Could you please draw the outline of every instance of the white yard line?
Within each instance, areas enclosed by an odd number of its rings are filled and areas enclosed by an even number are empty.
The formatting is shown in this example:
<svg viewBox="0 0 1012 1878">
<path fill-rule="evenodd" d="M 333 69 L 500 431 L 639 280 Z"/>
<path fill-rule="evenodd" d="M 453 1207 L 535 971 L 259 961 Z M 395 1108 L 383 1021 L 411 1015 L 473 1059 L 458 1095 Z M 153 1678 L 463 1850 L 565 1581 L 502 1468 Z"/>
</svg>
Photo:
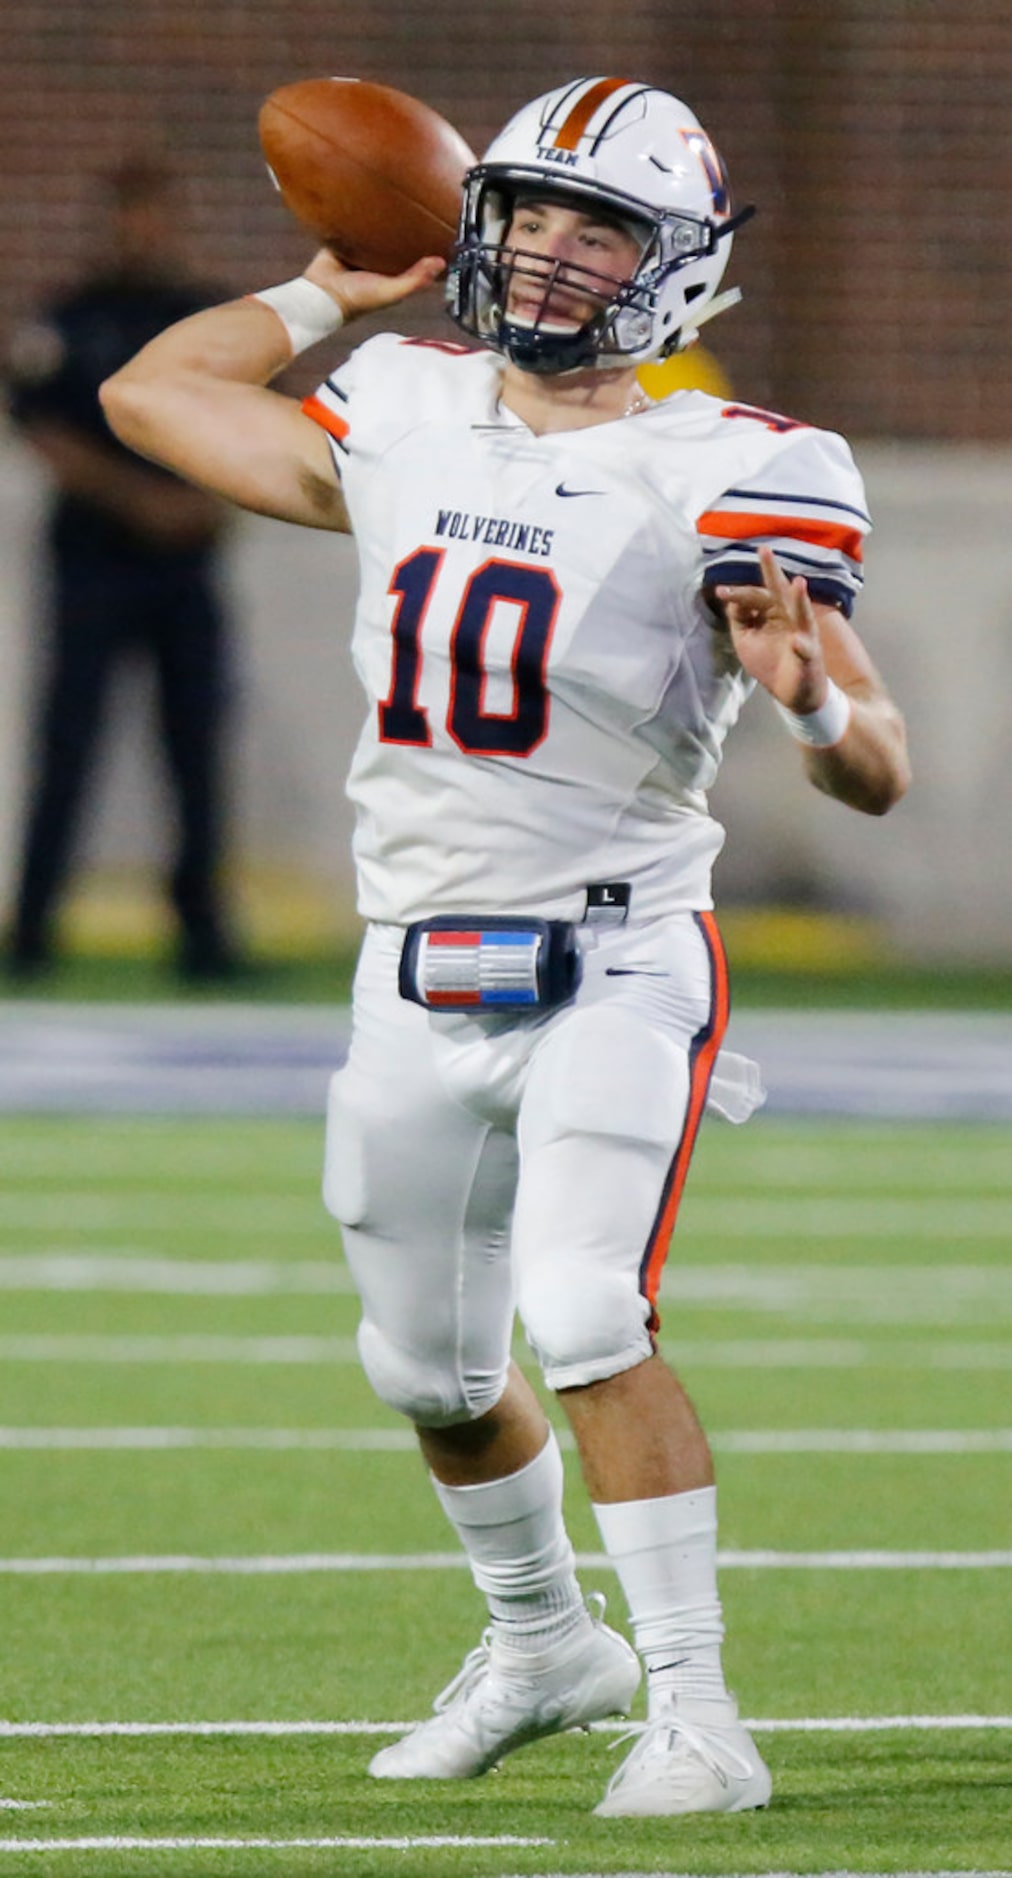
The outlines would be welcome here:
<svg viewBox="0 0 1012 1878">
<path fill-rule="evenodd" d="M 1007 1242 L 1012 1224 L 1012 1194 L 878 1196 L 789 1194 L 712 1195 L 695 1190 L 687 1197 L 682 1232 L 709 1238 L 730 1236 L 748 1243 L 758 1237 L 782 1240 L 859 1238 L 873 1245 L 889 1239 L 913 1237 L 924 1243 L 976 1240 Z M 156 1220 L 162 1230 L 199 1230 L 217 1236 L 295 1239 L 328 1232 L 328 1218 L 311 1187 L 296 1193 L 176 1192 L 169 1196 L 159 1187 L 105 1193 L 92 1187 L 18 1187 L 13 1179 L 5 1185 L 3 1224 L 7 1233 L 26 1229 L 78 1236 L 85 1232 L 127 1234 L 144 1239 Z"/>
<path fill-rule="evenodd" d="M 172 1451 L 198 1449 L 225 1450 L 376 1452 L 385 1451 L 417 1455 L 417 1439 L 410 1428 L 326 1428 L 76 1427 L 0 1427 L 0 1451 Z M 988 1454 L 1012 1452 L 1012 1428 L 984 1430 L 912 1430 L 828 1429 L 715 1431 L 710 1434 L 710 1445 L 719 1452 L 761 1455 L 820 1453 L 887 1455 Z M 572 1449 L 575 1443 L 569 1430 L 558 1429 L 559 1445 Z"/>
<path fill-rule="evenodd" d="M 114 1336 L 53 1333 L 0 1336 L 0 1360 L 34 1363 L 137 1364 L 171 1363 L 333 1365 L 357 1364 L 358 1356 L 354 1338 L 318 1336 L 235 1336 L 199 1333 L 176 1335 L 130 1335 Z"/>
<path fill-rule="evenodd" d="M 159 1231 L 206 1233 L 209 1244 L 223 1237 L 290 1241 L 310 1235 L 320 1240 L 332 1229 L 336 1244 L 336 1232 L 310 1184 L 300 1193 L 194 1192 L 186 1190 L 185 1177 L 178 1190 L 170 1194 L 155 1186 L 148 1191 L 134 1187 L 125 1193 L 86 1187 L 74 1189 L 48 1185 L 40 1189 L 15 1189 L 13 1182 L 5 1183 L 2 1223 L 6 1233 L 27 1230 L 72 1236 L 78 1240 L 86 1233 L 116 1234 L 142 1239 L 157 1225 Z"/>
<path fill-rule="evenodd" d="M 141 1334 L 114 1336 L 68 1333 L 26 1333 L 0 1336 L 0 1361 L 35 1363 L 134 1364 L 177 1363 L 325 1365 L 357 1365 L 359 1359 L 354 1338 L 296 1335 L 276 1337 L 195 1333 L 176 1335 Z M 1004 1371 L 1012 1367 L 1012 1340 L 979 1342 L 866 1341 L 826 1337 L 804 1339 L 668 1340 L 667 1354 L 682 1366 L 703 1369 L 838 1369 L 875 1368 L 894 1370 Z M 531 1358 L 520 1352 L 525 1365 L 531 1367 Z"/>
<path fill-rule="evenodd" d="M 148 1555 L 77 1557 L 64 1556 L 0 1558 L 0 1576 L 194 1574 L 249 1576 L 324 1573 L 463 1570 L 468 1566 L 464 1553 L 429 1552 L 412 1554 L 319 1553 L 272 1555 Z M 962 1551 L 869 1550 L 802 1552 L 767 1550 L 717 1552 L 721 1570 L 967 1570 L 1012 1568 L 1012 1550 Z M 612 1570 L 610 1560 L 602 1553 L 577 1553 L 577 1563 L 582 1569 Z"/>
<path fill-rule="evenodd" d="M 839 1430 L 825 1429 L 728 1431 L 711 1435 L 711 1445 L 722 1452 L 758 1454 L 823 1453 L 922 1455 L 952 1453 L 1003 1453 L 1012 1451 L 1012 1428 L 992 1430 Z"/>
<path fill-rule="evenodd" d="M 0 1852 L 26 1853 L 99 1851 L 103 1852 L 274 1849 L 425 1849 L 553 1846 L 556 1841 L 543 1837 L 504 1836 L 483 1838 L 444 1835 L 423 1837 L 343 1837 L 286 1839 L 262 1837 L 232 1838 L 164 1838 L 114 1837 L 0 1840 Z M 851 1870 L 804 1874 L 781 1871 L 755 1874 L 722 1872 L 721 1878 L 1012 1878 L 1008 1869 L 983 1871 L 964 1868 L 957 1870 L 880 1873 Z M 655 1873 L 549 1873 L 503 1874 L 501 1878 L 657 1878 Z M 667 1871 L 664 1878 L 694 1878 L 693 1874 Z"/>
<path fill-rule="evenodd" d="M 264 1836 L 234 1837 L 125 1837 L 115 1836 L 39 1839 L 0 1839 L 0 1852 L 31 1853 L 69 1851 L 113 1852 L 167 1850 L 322 1849 L 389 1849 L 393 1850 L 458 1848 L 533 1847 L 554 1845 L 555 1841 L 546 1836 L 486 1835 L 363 1836 L 340 1835 L 326 1837 L 278 1838 Z"/>
<path fill-rule="evenodd" d="M 877 1549 L 845 1551 L 799 1552 L 767 1550 L 718 1552 L 718 1560 L 722 1569 L 885 1570 L 933 1570 L 1006 1568 L 1012 1566 L 1012 1550 L 960 1551 L 909 1551 Z"/>
<path fill-rule="evenodd" d="M 58 1722 L 0 1720 L 0 1739 L 67 1737 L 255 1737 L 338 1736 L 364 1737 L 404 1733 L 417 1724 L 412 1721 L 397 1720 L 381 1721 L 360 1720 L 338 1721 L 291 1720 L 175 1721 L 151 1722 L 102 1721 Z M 744 1718 L 745 1727 L 761 1733 L 870 1733 L 900 1730 L 917 1732 L 962 1731 L 1004 1731 L 1012 1729 L 1012 1715 L 891 1715 L 866 1717 Z M 594 1733 L 627 1733 L 641 1731 L 643 1723 L 620 1720 L 592 1724 Z"/>
<path fill-rule="evenodd" d="M 231 1260 L 173 1259 L 136 1247 L 92 1248 L 86 1252 L 50 1248 L 39 1252 L 12 1252 L 0 1256 L 0 1291 L 37 1292 L 118 1292 L 163 1295 L 237 1296 L 325 1294 L 346 1295 L 355 1292 L 351 1274 L 339 1260 Z"/>
<path fill-rule="evenodd" d="M 0 1450 L 20 1451 L 169 1451 L 199 1449 L 217 1449 L 373 1452 L 384 1451 L 418 1454 L 418 1440 L 411 1428 L 309 1429 L 154 1427 L 62 1428 L 0 1427 Z M 571 1436 L 564 1445 L 574 1446 Z"/>
<path fill-rule="evenodd" d="M 675 1259 L 666 1273 L 661 1296 L 672 1308 L 713 1307 L 827 1323 L 953 1325 L 962 1321 L 989 1326 L 1012 1317 L 1012 1271 L 990 1264 L 852 1264 L 786 1263 L 754 1265 L 713 1262 L 691 1265 Z M 352 1276 L 341 1260 L 223 1259 L 173 1258 L 137 1245 L 94 1247 L 84 1250 L 51 1245 L 34 1251 L 11 1249 L 0 1255 L 0 1290 L 43 1294 L 51 1292 L 107 1292 L 186 1296 L 352 1295 Z M 1012 1201 L 1009 1197 L 1009 1234 L 1012 1238 Z"/>
<path fill-rule="evenodd" d="M 843 1195 L 811 1197 L 806 1195 L 709 1197 L 698 1193 L 687 1197 L 684 1230 L 709 1237 L 730 1235 L 748 1242 L 755 1238 L 812 1239 L 859 1238 L 873 1244 L 884 1239 L 914 1237 L 923 1242 L 976 1239 L 1008 1241 L 1012 1220 L 1012 1198 L 1006 1195 L 952 1197 L 947 1195 L 890 1197 Z"/>
</svg>

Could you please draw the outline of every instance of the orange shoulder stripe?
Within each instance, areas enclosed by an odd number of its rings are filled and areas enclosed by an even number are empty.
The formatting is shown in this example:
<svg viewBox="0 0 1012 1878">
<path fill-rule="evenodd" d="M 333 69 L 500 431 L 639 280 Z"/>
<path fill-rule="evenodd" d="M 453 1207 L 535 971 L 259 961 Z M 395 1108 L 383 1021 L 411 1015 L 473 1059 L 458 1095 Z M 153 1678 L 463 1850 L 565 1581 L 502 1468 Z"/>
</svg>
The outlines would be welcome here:
<svg viewBox="0 0 1012 1878">
<path fill-rule="evenodd" d="M 329 432 L 336 440 L 341 441 L 349 434 L 350 426 L 340 415 L 333 411 L 314 393 L 304 399 L 301 406 L 302 411 Z"/>
<path fill-rule="evenodd" d="M 796 518 L 752 512 L 707 511 L 696 520 L 697 533 L 732 539 L 744 539 L 752 536 L 783 537 L 805 541 L 824 547 L 838 549 L 859 563 L 863 558 L 863 538 L 860 530 L 846 525 L 812 518 Z"/>
</svg>

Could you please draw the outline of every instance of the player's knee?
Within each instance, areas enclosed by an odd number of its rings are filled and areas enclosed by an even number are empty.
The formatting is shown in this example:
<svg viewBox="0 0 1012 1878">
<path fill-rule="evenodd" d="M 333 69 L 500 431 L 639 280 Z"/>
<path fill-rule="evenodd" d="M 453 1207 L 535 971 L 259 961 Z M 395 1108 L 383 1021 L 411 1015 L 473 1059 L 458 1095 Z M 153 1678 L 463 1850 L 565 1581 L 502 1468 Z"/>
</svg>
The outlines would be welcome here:
<svg viewBox="0 0 1012 1878">
<path fill-rule="evenodd" d="M 496 1406 L 504 1391 L 508 1377 L 505 1370 L 465 1369 L 441 1362 L 438 1355 L 408 1350 L 393 1342 L 373 1321 L 363 1318 L 358 1331 L 358 1347 L 363 1369 L 375 1393 L 384 1403 L 419 1426 L 437 1428 L 475 1420 Z"/>
<path fill-rule="evenodd" d="M 525 1275 L 516 1303 L 529 1343 L 550 1388 L 573 1387 L 605 1379 L 635 1366 L 651 1354 L 652 1346 L 647 1324 L 650 1310 L 632 1275 L 615 1272 L 591 1274 L 580 1264 L 557 1260 Z"/>
</svg>

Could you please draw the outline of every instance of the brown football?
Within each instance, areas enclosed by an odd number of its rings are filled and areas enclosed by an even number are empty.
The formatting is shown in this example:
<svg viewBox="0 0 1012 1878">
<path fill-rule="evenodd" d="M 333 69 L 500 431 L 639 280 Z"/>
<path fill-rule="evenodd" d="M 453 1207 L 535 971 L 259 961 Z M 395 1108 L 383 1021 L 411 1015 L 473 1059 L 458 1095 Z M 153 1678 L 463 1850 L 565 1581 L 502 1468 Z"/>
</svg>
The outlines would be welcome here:
<svg viewBox="0 0 1012 1878">
<path fill-rule="evenodd" d="M 379 84 L 339 76 L 298 81 L 278 88 L 265 100 L 259 115 L 259 137 L 268 167 L 286 204 L 296 219 L 350 267 L 395 275 L 426 254 L 448 257 L 457 232 L 463 177 L 477 159 L 457 131 L 434 110 L 404 92 Z"/>
</svg>

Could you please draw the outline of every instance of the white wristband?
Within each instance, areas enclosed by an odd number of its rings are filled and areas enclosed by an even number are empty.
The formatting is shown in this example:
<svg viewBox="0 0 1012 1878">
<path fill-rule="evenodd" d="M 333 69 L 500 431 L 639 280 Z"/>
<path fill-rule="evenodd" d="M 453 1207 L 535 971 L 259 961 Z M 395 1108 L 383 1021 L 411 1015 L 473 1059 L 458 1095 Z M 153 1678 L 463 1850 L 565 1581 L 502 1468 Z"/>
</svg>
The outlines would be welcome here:
<svg viewBox="0 0 1012 1878">
<path fill-rule="evenodd" d="M 289 337 L 293 358 L 340 329 L 345 321 L 339 306 L 324 289 L 301 275 L 283 284 L 254 293 L 251 297 L 270 307 L 281 320 Z"/>
<path fill-rule="evenodd" d="M 845 692 L 829 679 L 826 699 L 819 708 L 809 713 L 799 714 L 776 702 L 776 708 L 795 739 L 810 748 L 823 750 L 839 743 L 847 731 L 852 713 L 851 701 Z"/>
</svg>

